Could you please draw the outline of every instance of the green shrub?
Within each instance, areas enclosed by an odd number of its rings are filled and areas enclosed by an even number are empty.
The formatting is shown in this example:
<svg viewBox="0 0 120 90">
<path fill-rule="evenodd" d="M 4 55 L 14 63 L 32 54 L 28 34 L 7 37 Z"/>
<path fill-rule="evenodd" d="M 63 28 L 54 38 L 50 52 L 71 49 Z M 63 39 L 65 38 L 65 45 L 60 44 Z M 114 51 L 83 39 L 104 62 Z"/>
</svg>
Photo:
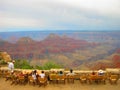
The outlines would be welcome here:
<svg viewBox="0 0 120 90">
<path fill-rule="evenodd" d="M 51 61 L 46 63 L 42 66 L 39 66 L 37 65 L 33 67 L 34 66 L 31 66 L 27 60 L 15 60 L 15 66 L 14 64 L 15 68 L 24 69 L 33 69 L 46 70 L 50 70 L 52 68 L 61 68 L 62 66 L 53 62 L 51 62 Z"/>
<path fill-rule="evenodd" d="M 1 59 L 0 62 L 1 65 L 6 65 L 8 63 L 6 62 L 5 61 Z"/>
<path fill-rule="evenodd" d="M 32 69 L 34 67 L 30 66 L 30 65 L 28 61 L 26 60 L 15 60 L 15 66 L 14 64 L 15 68 L 26 69 Z"/>
<path fill-rule="evenodd" d="M 49 61 L 51 62 L 46 62 L 48 63 L 44 64 L 43 69 L 48 70 L 52 68 L 61 68 L 62 66 L 53 62 Z"/>
</svg>

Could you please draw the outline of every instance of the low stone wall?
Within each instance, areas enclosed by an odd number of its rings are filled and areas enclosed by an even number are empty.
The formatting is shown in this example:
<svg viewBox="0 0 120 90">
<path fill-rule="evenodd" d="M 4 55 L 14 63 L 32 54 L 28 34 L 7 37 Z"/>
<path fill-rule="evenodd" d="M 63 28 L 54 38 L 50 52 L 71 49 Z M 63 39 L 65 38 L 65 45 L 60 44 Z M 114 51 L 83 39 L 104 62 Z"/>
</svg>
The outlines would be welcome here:
<svg viewBox="0 0 120 90">
<path fill-rule="evenodd" d="M 106 72 L 111 73 L 120 74 L 120 68 L 106 68 Z"/>
<path fill-rule="evenodd" d="M 105 68 L 107 69 L 103 71 L 106 73 L 113 73 L 120 74 L 120 68 Z M 77 70 L 73 70 L 73 72 L 79 74 L 84 73 L 88 73 L 86 74 L 91 73 L 94 72 L 92 71 L 94 70 Z M 57 72 L 60 71 L 64 71 L 66 73 L 70 72 L 68 71 L 70 70 L 66 70 L 62 68 L 63 69 L 56 69 L 44 70 L 45 72 L 49 72 L 53 71 Z M 31 72 L 35 69 L 15 69 L 15 71 L 22 71 L 23 73 L 30 72 Z M 8 67 L 1 67 L 0 70 L 8 70 Z M 38 73 L 41 73 L 42 70 L 38 70 L 36 69 Z M 95 70 L 93 71 L 96 72 L 97 72 L 97 70 Z"/>
</svg>

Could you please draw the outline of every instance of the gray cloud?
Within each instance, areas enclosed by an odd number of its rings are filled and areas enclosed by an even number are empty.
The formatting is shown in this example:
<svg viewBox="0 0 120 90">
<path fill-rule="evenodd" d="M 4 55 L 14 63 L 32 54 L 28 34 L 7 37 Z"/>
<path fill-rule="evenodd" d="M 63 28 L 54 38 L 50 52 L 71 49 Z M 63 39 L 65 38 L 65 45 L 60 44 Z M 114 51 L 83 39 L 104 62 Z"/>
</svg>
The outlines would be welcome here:
<svg viewBox="0 0 120 90">
<path fill-rule="evenodd" d="M 53 29 L 62 28 L 67 29 L 71 28 L 80 29 L 81 26 L 83 30 L 84 29 L 88 29 L 90 28 L 97 29 L 97 27 L 103 28 L 101 27 L 106 27 L 106 28 L 110 26 L 116 28 L 114 29 L 119 29 L 120 27 L 120 14 L 119 9 L 120 9 L 118 1 L 119 3 L 120 1 L 118 0 L 114 0 L 113 6 L 112 7 L 111 1 L 109 6 L 109 4 L 105 6 L 106 5 L 101 5 L 101 7 L 100 9 L 100 5 L 93 5 L 93 7 L 89 7 L 93 4 L 88 4 L 88 7 L 86 7 L 87 3 L 85 5 L 81 5 L 81 3 L 79 7 L 79 4 L 81 0 L 77 2 L 73 2 L 73 0 L 71 0 L 68 3 L 63 0 L 59 1 L 61 0 L 55 1 L 57 0 L 51 0 L 51 2 L 48 0 L 23 0 L 25 1 L 17 0 L 5 0 L 1 2 L 2 4 L 2 6 L 0 8 L 0 13 L 1 13 L 0 17 L 1 19 L 0 24 L 1 22 L 0 27 L 4 28 L 5 27 L 30 27 L 43 28 L 47 29 L 49 28 Z M 95 2 L 97 1 L 93 0 L 91 1 L 95 1 Z M 107 1 L 109 0 L 104 0 Z M 96 8 L 94 7 L 95 6 L 96 6 Z M 111 10 L 108 9 L 110 8 Z M 84 3 L 83 1 L 82 3 Z M 103 4 L 105 4 L 104 2 Z M 78 5 L 75 5 L 76 4 Z"/>
</svg>

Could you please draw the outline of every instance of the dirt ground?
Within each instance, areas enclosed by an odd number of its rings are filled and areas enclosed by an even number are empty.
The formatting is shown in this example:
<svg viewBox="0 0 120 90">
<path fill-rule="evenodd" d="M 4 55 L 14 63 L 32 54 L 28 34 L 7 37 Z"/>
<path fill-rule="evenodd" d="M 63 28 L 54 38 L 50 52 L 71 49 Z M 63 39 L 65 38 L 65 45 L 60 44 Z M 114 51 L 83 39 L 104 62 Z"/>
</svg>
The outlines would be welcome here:
<svg viewBox="0 0 120 90">
<path fill-rule="evenodd" d="M 56 84 L 53 83 L 49 84 L 48 82 L 48 85 L 44 87 L 45 86 L 41 86 L 39 87 L 38 85 L 32 86 L 34 85 L 25 84 L 27 85 L 10 85 L 11 82 L 9 81 L 5 81 L 5 78 L 0 78 L 0 90 L 120 90 L 120 81 L 119 79 L 117 85 L 112 85 L 107 81 L 105 85 L 103 84 L 95 84 L 97 83 L 89 84 L 82 84 L 78 81 L 80 80 L 75 80 L 74 85 L 73 83 L 69 83 L 63 84 L 62 83 Z"/>
</svg>

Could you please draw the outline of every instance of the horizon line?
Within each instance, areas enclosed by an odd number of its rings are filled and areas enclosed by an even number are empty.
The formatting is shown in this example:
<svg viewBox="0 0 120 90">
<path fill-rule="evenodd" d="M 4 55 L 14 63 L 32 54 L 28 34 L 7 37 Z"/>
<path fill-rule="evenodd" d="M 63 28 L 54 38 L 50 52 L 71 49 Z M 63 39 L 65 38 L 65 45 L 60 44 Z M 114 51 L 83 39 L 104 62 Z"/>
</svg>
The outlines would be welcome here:
<svg viewBox="0 0 120 90">
<path fill-rule="evenodd" d="M 17 31 L 0 31 L 0 33 L 5 33 L 9 32 L 7 33 L 12 32 L 57 32 L 61 31 L 66 32 L 77 32 L 75 31 L 80 32 L 120 32 L 120 30 L 17 30 L 19 31 L 15 30 Z"/>
</svg>

